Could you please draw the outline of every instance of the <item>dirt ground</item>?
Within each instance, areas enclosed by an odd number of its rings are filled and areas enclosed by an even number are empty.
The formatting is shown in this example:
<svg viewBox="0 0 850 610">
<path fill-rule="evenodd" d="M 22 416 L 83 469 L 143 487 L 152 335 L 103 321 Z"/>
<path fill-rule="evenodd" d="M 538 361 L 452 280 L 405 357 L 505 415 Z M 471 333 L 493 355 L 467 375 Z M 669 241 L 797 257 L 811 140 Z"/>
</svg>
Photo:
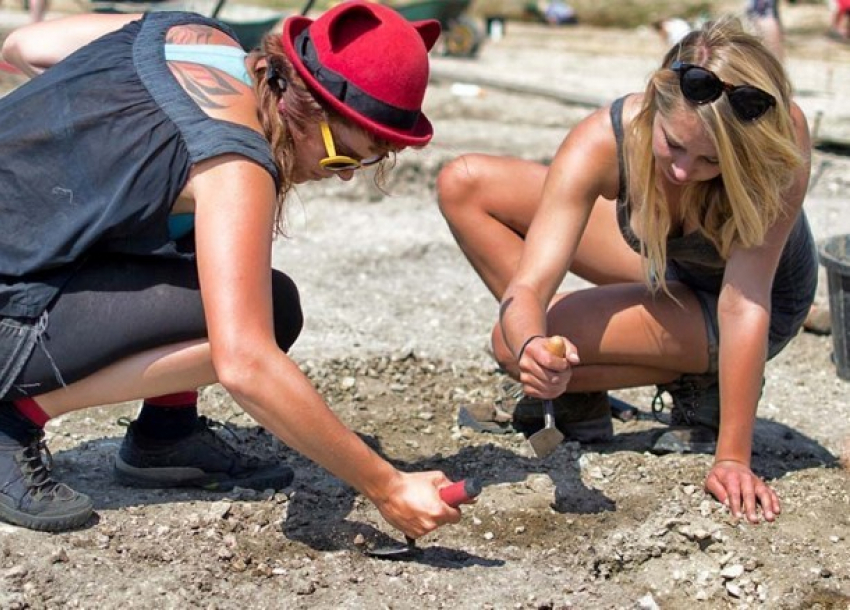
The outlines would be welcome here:
<svg viewBox="0 0 850 610">
<path fill-rule="evenodd" d="M 755 435 L 754 468 L 777 488 L 784 510 L 775 524 L 737 524 L 701 487 L 711 456 L 653 456 L 647 450 L 658 425 L 650 415 L 651 388 L 616 393 L 642 410 L 637 421 L 615 423 L 616 438 L 611 444 L 590 446 L 565 443 L 547 460 L 534 459 L 523 436 L 476 433 L 456 425 L 459 406 L 509 403 L 506 381 L 487 356 L 487 340 L 497 307 L 460 254 L 437 210 L 433 185 L 439 166 L 463 151 L 490 151 L 547 161 L 565 133 L 589 109 L 489 87 L 475 95 L 442 79 L 429 92 L 427 110 L 439 134 L 429 149 L 403 153 L 385 198 L 363 177 L 347 185 L 337 181 L 301 189 L 291 208 L 292 236 L 278 243 L 274 261 L 299 283 L 308 324 L 292 353 L 342 419 L 392 461 L 405 470 L 442 469 L 452 478 L 477 477 L 485 486 L 478 504 L 465 508 L 462 522 L 421 539 L 417 560 L 401 563 L 364 557 L 362 547 L 398 537 L 362 497 L 261 430 L 216 386 L 203 390 L 202 411 L 233 426 L 239 446 L 262 455 L 275 455 L 297 469 L 296 482 L 284 492 L 135 491 L 117 486 L 111 479 L 112 460 L 123 433 L 117 420 L 135 415 L 136 403 L 105 407 L 65 416 L 47 426 L 57 477 L 93 497 L 98 517 L 79 531 L 50 536 L 0 524 L 0 608 L 612 608 L 850 608 L 850 475 L 838 465 L 842 440 L 850 434 L 849 384 L 836 376 L 830 337 L 801 334 L 769 367 Z M 549 78 L 553 57 L 570 57 L 578 69 L 610 80 L 612 90 L 622 85 L 619 69 L 637 57 L 660 57 L 662 46 L 645 31 L 561 30 L 509 24 L 505 40 L 485 46 L 478 60 L 435 59 L 435 67 L 460 70 L 480 63 L 495 70 L 527 56 L 522 70 Z M 818 238 L 850 231 L 847 209 L 850 159 L 834 152 L 816 151 L 808 213 Z M 789 33 L 789 63 L 813 60 L 847 68 L 850 52 L 803 26 Z M 6 90 L 19 82 L 5 75 Z"/>
</svg>

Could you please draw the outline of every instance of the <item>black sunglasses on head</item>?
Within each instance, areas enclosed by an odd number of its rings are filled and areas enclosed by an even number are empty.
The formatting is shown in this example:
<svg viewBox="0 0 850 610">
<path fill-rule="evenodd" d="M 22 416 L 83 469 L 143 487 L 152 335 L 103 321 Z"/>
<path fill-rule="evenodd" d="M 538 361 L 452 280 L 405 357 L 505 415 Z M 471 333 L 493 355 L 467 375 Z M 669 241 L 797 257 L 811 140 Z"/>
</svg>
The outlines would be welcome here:
<svg viewBox="0 0 850 610">
<path fill-rule="evenodd" d="M 678 74 L 681 91 L 686 99 L 694 104 L 701 105 L 715 101 L 725 92 L 735 114 L 743 121 L 753 121 L 761 117 L 772 107 L 776 105 L 776 100 L 771 94 L 751 85 L 731 85 L 721 80 L 716 74 L 705 68 L 691 64 L 675 61 L 670 69 Z"/>
</svg>

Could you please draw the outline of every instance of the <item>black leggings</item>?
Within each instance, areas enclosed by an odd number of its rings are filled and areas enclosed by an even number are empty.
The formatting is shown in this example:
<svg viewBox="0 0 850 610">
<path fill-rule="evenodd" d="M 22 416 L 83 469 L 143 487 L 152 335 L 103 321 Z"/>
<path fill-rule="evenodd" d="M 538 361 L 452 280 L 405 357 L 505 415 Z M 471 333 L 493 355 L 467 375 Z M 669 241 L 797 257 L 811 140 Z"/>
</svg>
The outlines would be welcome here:
<svg viewBox="0 0 850 610">
<path fill-rule="evenodd" d="M 48 327 L 5 399 L 35 396 L 78 381 L 123 358 L 154 348 L 208 337 L 195 262 L 191 260 L 117 256 L 91 258 L 66 286 L 48 310 Z M 274 318 L 276 341 L 287 352 L 302 330 L 303 318 L 298 291 L 293 281 L 280 271 L 272 270 Z"/>
</svg>

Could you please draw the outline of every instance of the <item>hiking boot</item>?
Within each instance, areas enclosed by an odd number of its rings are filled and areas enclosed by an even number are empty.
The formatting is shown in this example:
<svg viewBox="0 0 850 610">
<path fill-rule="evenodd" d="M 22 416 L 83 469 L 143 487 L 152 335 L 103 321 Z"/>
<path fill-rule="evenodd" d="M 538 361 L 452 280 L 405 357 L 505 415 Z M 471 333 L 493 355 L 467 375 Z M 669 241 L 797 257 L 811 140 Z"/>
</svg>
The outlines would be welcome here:
<svg viewBox="0 0 850 610">
<path fill-rule="evenodd" d="M 211 427 L 226 427 L 203 416 L 198 418 L 194 431 L 188 436 L 178 440 L 165 441 L 142 437 L 136 428 L 136 422 L 131 422 L 114 464 L 114 474 L 118 482 L 127 486 L 149 488 L 196 487 L 211 491 L 228 491 L 237 486 L 254 490 L 281 489 L 290 485 L 294 477 L 293 469 L 276 461 L 266 461 L 244 455 L 218 435 Z"/>
<path fill-rule="evenodd" d="M 40 430 L 26 445 L 7 438 L 0 441 L 0 519 L 8 523 L 38 531 L 57 532 L 78 528 L 88 521 L 94 511 L 90 497 L 75 491 L 66 485 L 56 482 L 51 476 L 52 458 L 43 440 L 44 432 Z"/>
<path fill-rule="evenodd" d="M 720 420 L 720 398 L 718 377 L 714 374 L 706 375 L 695 375 L 687 374 L 668 384 L 660 384 L 652 403 L 652 411 L 657 420 L 661 421 L 660 415 L 664 408 L 663 394 L 668 394 L 672 400 L 672 405 L 669 423 L 671 427 L 656 438 L 651 449 L 652 453 L 660 454 L 675 453 L 715 453 Z"/>
<path fill-rule="evenodd" d="M 611 406 L 606 392 L 593 392 L 591 393 L 566 393 L 552 400 L 555 417 L 555 426 L 563 434 L 565 439 L 582 443 L 610 442 L 613 437 L 613 430 Z M 538 398 L 523 396 L 516 405 L 513 414 L 513 427 L 524 435 L 529 436 L 544 428 L 544 415 L 543 400 Z"/>
</svg>

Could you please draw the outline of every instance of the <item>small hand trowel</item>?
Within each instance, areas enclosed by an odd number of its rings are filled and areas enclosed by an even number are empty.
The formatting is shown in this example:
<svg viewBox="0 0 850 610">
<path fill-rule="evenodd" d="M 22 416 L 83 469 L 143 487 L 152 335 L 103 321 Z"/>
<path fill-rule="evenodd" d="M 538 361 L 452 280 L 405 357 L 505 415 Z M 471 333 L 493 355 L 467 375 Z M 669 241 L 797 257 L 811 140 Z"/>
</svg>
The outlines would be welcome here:
<svg viewBox="0 0 850 610">
<path fill-rule="evenodd" d="M 462 504 L 469 503 L 480 494 L 482 487 L 476 479 L 465 479 L 440 489 L 439 494 L 442 500 L 447 504 L 456 508 Z M 394 560 L 405 560 L 413 557 L 422 550 L 417 548 L 415 539 L 405 535 L 405 544 L 396 544 L 385 546 L 369 548 L 364 551 L 367 555 L 378 558 Z"/>
<path fill-rule="evenodd" d="M 528 441 L 536 457 L 542 459 L 553 453 L 564 439 L 564 435 L 555 427 L 554 408 L 551 400 L 543 400 L 544 416 L 544 428 L 528 437 Z M 554 355 L 563 358 L 566 354 L 566 345 L 562 337 L 548 337 L 545 346 L 548 351 Z"/>
</svg>

